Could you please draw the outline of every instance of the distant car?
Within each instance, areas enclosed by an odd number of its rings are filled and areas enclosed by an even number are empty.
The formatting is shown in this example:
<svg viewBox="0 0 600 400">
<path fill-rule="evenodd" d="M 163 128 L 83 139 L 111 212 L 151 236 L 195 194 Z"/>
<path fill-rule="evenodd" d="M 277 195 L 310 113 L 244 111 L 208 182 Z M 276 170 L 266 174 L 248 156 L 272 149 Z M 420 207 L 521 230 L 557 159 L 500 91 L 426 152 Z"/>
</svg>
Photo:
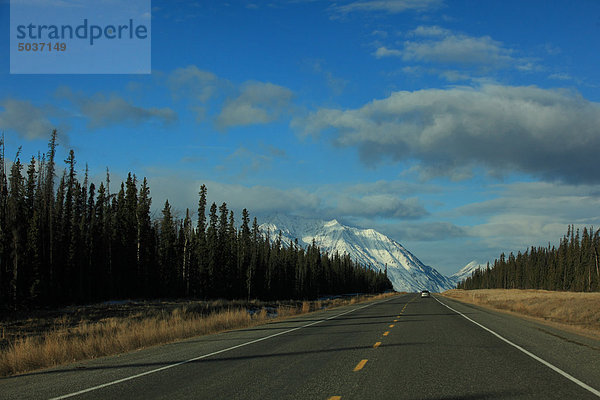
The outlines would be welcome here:
<svg viewBox="0 0 600 400">
<path fill-rule="evenodd" d="M 428 297 L 430 297 L 430 292 L 427 290 L 422 290 L 421 293 L 421 298 Z"/>
</svg>

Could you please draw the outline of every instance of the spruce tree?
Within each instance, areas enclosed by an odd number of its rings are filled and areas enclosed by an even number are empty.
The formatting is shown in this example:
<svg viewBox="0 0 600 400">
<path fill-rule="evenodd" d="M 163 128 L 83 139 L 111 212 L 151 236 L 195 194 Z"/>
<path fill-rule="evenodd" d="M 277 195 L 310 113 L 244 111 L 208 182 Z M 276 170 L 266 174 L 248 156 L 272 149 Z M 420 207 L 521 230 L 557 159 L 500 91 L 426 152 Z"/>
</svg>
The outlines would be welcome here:
<svg viewBox="0 0 600 400">
<path fill-rule="evenodd" d="M 197 221 L 196 248 L 196 264 L 191 266 L 193 270 L 192 279 L 193 294 L 197 296 L 205 296 L 209 279 L 208 272 L 208 265 L 207 260 L 208 256 L 207 249 L 207 239 L 206 232 L 207 226 L 206 219 L 207 189 L 205 185 L 200 186 Z"/>
<path fill-rule="evenodd" d="M 166 295 L 171 296 L 175 294 L 177 290 L 176 257 L 175 251 L 177 238 L 172 213 L 171 207 L 167 199 L 165 205 L 162 211 L 162 218 L 160 223 L 159 242 L 159 251 L 160 279 L 162 283 L 161 291 L 162 295 Z"/>
<path fill-rule="evenodd" d="M 8 225 L 7 212 L 8 190 L 6 169 L 4 143 L 4 132 L 0 138 L 0 301 L 3 304 L 8 304 L 9 299 L 8 295 L 9 291 L 8 256 L 7 258 L 8 246 Z"/>
<path fill-rule="evenodd" d="M 153 292 L 151 282 L 155 281 L 156 279 L 153 245 L 153 237 L 151 217 L 151 203 L 150 190 L 148 186 L 147 180 L 144 176 L 139 192 L 137 208 L 136 213 L 137 213 L 136 262 L 141 289 L 140 294 L 144 296 L 151 296 Z"/>
<path fill-rule="evenodd" d="M 9 304 L 13 307 L 17 307 L 22 297 L 23 282 L 26 277 L 26 271 L 22 271 L 25 264 L 27 220 L 26 217 L 27 211 L 25 205 L 25 192 L 24 179 L 22 175 L 22 165 L 19 158 L 20 148 L 11 169 L 9 180 L 9 189 L 7 207 L 7 226 L 10 227 L 8 244 L 10 249 L 10 264 Z"/>
<path fill-rule="evenodd" d="M 190 215 L 189 209 L 186 209 L 186 216 L 184 220 L 182 230 L 180 234 L 182 238 L 182 246 L 181 250 L 182 254 L 181 261 L 182 276 L 184 288 L 184 293 L 186 297 L 190 295 L 191 291 L 191 277 L 192 275 L 190 271 L 192 263 L 193 243 L 194 238 L 193 237 L 192 223 Z"/>
</svg>

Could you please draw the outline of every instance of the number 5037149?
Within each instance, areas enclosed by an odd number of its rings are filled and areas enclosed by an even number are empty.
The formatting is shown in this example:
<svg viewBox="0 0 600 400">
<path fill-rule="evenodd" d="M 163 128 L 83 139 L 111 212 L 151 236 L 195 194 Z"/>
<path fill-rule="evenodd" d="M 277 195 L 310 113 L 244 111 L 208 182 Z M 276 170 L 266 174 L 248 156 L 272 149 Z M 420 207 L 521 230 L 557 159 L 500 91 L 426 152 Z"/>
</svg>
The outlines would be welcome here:
<svg viewBox="0 0 600 400">
<path fill-rule="evenodd" d="M 20 52 L 40 52 L 47 51 L 49 52 L 54 51 L 61 52 L 66 51 L 67 48 L 66 43 L 62 42 L 53 43 L 49 42 L 48 43 L 42 42 L 38 43 L 20 42 L 18 45 L 17 50 Z"/>
</svg>

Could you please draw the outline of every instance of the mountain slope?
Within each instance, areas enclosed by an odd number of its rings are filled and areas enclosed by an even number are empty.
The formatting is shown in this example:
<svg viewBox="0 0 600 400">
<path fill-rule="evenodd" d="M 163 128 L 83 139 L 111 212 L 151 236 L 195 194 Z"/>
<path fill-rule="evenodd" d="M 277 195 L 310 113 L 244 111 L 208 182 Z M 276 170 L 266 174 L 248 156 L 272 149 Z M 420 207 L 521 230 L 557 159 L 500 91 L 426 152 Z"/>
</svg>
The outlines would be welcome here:
<svg viewBox="0 0 600 400">
<path fill-rule="evenodd" d="M 457 272 L 449 277 L 449 278 L 455 285 L 469 277 L 478 269 L 484 270 L 487 267 L 475 261 L 472 261 Z"/>
<path fill-rule="evenodd" d="M 372 229 L 362 229 L 346 226 L 335 220 L 327 221 L 277 215 L 265 219 L 260 228 L 264 233 L 269 233 L 271 239 L 275 239 L 280 230 L 285 244 L 297 238 L 300 245 L 307 246 L 314 240 L 321 250 L 330 253 L 349 254 L 351 258 L 362 264 L 370 266 L 383 271 L 387 263 L 389 277 L 396 291 L 418 291 L 424 289 L 436 292 L 446 290 L 454 286 L 453 282 L 433 268 L 425 265 L 399 243 Z"/>
</svg>

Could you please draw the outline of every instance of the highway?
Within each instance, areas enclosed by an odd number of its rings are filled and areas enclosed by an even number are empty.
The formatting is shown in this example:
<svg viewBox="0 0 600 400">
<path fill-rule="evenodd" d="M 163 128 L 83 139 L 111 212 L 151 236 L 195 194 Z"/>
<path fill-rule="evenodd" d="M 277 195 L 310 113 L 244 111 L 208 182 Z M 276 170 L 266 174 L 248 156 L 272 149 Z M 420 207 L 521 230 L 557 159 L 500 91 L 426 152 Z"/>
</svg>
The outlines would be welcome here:
<svg viewBox="0 0 600 400">
<path fill-rule="evenodd" d="M 464 304 L 436 295 L 431 298 L 421 298 L 415 293 L 312 313 L 256 327 L 196 338 L 121 355 L 82 362 L 15 377 L 0 379 L 0 399 L 257 399 L 301 399 L 320 400 L 375 399 L 598 399 L 600 395 L 600 342 L 557 330 L 534 322 Z"/>
</svg>

